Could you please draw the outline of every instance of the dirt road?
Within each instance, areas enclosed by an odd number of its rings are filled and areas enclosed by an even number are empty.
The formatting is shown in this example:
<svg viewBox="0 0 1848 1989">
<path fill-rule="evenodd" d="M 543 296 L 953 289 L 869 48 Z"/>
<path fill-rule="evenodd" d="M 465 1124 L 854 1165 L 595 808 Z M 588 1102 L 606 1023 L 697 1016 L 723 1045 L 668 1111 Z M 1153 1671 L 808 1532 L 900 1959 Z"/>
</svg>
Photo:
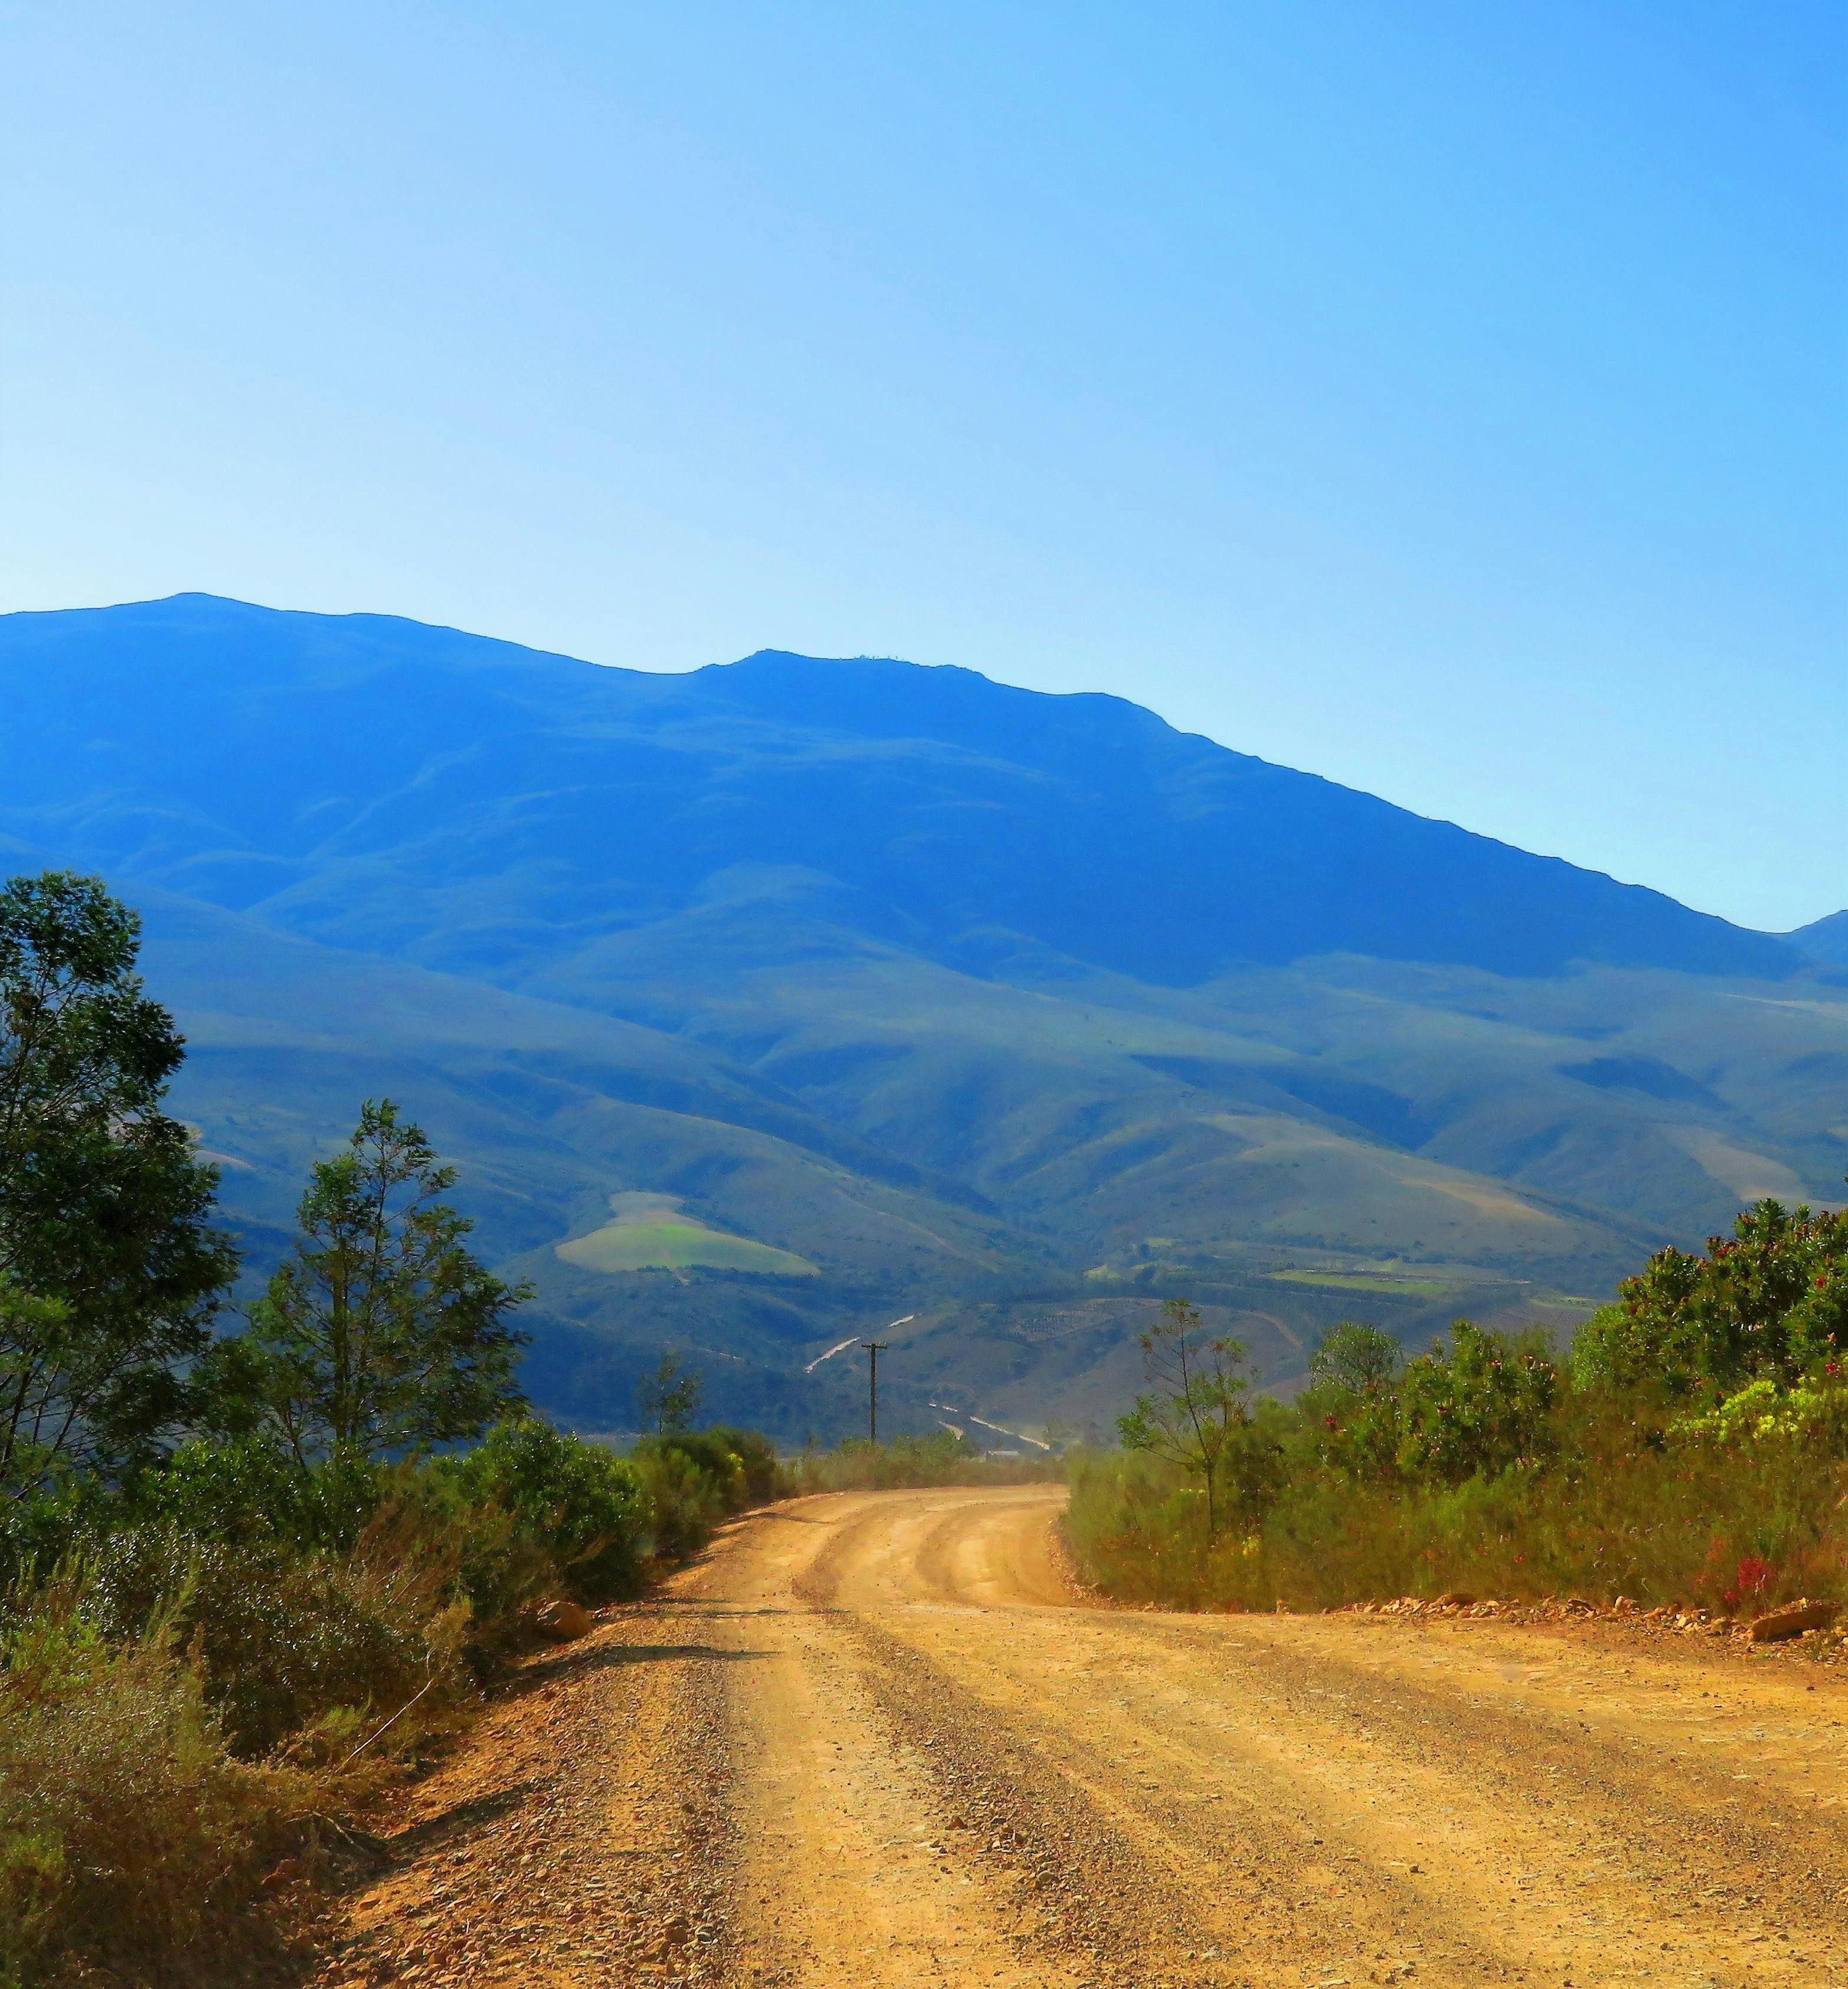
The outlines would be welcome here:
<svg viewBox="0 0 1848 1989">
<path fill-rule="evenodd" d="M 812 1989 L 1063 1989 L 1363 1983 L 1715 1985 L 1848 1980 L 1848 1689 L 1817 1666 L 1562 1628 L 1332 1616 L 1196 1618 L 1075 1607 L 1054 1538 L 1059 1493 L 1035 1489 L 831 1496 L 794 1503 L 742 1521 L 663 1598 L 628 1611 L 533 1672 L 527 1692 L 496 1709 L 479 1745 L 424 1787 L 391 1872 L 360 1900 L 326 1983 L 771 1985 Z"/>
</svg>

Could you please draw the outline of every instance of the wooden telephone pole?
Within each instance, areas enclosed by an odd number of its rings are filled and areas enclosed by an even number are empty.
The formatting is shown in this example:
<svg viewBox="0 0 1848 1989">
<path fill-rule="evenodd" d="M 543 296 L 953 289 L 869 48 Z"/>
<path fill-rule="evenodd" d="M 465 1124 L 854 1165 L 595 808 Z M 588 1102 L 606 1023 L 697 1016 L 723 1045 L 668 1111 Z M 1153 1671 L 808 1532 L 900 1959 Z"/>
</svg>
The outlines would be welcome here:
<svg viewBox="0 0 1848 1989">
<path fill-rule="evenodd" d="M 889 1344 L 868 1342 L 861 1344 L 870 1354 L 869 1393 L 869 1442 L 877 1443 L 877 1365 L 878 1353 L 888 1350 Z"/>
</svg>

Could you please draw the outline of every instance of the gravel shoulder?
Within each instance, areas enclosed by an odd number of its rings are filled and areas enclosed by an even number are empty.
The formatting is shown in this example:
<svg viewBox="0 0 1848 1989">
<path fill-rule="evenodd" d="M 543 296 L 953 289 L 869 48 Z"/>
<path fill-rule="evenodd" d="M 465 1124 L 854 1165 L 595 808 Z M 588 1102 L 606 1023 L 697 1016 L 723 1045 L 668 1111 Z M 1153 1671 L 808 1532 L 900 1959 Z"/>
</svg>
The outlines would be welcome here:
<svg viewBox="0 0 1848 1989">
<path fill-rule="evenodd" d="M 330 1989 L 398 1983 L 746 1985 L 1169 1989 L 1375 1983 L 1701 1985 L 1822 1982 L 1848 1975 L 1839 1928 L 1848 1901 L 1848 1688 L 1834 1668 L 1598 1627 L 1357 1615 L 1191 1617 L 1085 1607 L 1058 1549 L 1056 1489 L 836 1495 L 784 1504 L 738 1523 L 655 1599 L 608 1613 L 591 1637 L 531 1665 L 458 1758 L 414 1791 L 381 1875 L 351 1897 L 320 1979 Z"/>
</svg>

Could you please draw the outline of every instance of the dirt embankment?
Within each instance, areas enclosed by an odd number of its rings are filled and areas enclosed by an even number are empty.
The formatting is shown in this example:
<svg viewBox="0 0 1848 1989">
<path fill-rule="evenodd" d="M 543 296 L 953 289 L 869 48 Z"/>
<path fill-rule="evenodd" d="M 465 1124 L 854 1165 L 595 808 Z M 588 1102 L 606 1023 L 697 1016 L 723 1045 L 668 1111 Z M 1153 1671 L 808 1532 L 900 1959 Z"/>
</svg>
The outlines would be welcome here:
<svg viewBox="0 0 1848 1989">
<path fill-rule="evenodd" d="M 1752 1655 L 1722 1642 L 1479 1617 L 1185 1617 L 1078 1607 L 1054 1544 L 1055 1489 L 830 1495 L 742 1521 L 661 1599 L 613 1614 L 590 1638 L 536 1665 L 464 1756 L 418 1791 L 387 1873 L 356 1899 L 323 1984 L 804 1985 L 804 1988 L 1173 1989 L 1376 1982 L 1701 1984 L 1822 1982 L 1848 1971 L 1838 1932 L 1848 1903 L 1848 1687 L 1836 1668 Z"/>
</svg>

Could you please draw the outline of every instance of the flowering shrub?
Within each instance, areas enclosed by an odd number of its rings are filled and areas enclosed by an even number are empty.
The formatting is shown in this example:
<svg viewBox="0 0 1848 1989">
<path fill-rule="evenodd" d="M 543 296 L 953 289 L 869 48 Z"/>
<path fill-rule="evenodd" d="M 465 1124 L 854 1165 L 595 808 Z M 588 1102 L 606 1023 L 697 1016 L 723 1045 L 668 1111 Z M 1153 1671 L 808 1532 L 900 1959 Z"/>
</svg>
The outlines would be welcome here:
<svg viewBox="0 0 1848 1989">
<path fill-rule="evenodd" d="M 1765 1199 L 1739 1215 L 1731 1238 L 1711 1238 L 1704 1256 L 1666 1249 L 1651 1259 L 1643 1272 L 1620 1284 L 1617 1303 L 1599 1313 L 1579 1335 L 1574 1352 L 1574 1370 L 1582 1384 L 1605 1388 L 1656 1388 L 1673 1397 L 1685 1397 L 1708 1387 L 1731 1391 L 1751 1381 L 1768 1377 L 1787 1388 L 1806 1375 L 1840 1370 L 1848 1358 L 1848 1211 L 1787 1211 L 1775 1201 Z"/>
</svg>

